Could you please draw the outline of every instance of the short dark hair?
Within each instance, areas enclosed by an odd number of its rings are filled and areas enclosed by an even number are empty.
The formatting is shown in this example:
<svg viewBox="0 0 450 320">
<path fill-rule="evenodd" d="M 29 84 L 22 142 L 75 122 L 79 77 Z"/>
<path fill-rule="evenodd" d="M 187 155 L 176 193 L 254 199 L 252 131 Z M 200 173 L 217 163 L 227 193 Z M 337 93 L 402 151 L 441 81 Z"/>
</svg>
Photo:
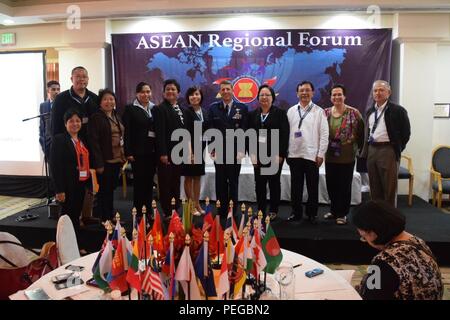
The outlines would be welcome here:
<svg viewBox="0 0 450 320">
<path fill-rule="evenodd" d="M 296 90 L 298 93 L 299 87 L 300 87 L 306 84 L 310 85 L 310 86 L 313 92 L 314 90 L 314 84 L 313 86 L 312 82 L 308 81 L 304 81 L 300 82 L 297 86 Z"/>
<path fill-rule="evenodd" d="M 391 241 L 396 236 L 405 230 L 406 218 L 399 210 L 387 202 L 375 200 L 371 200 L 354 208 L 352 215 L 352 223 L 359 229 L 366 231 L 371 231 L 377 234 L 377 237 L 374 243 L 380 245 L 384 245 Z"/>
<path fill-rule="evenodd" d="M 345 97 L 346 93 L 346 90 L 344 86 L 345 85 L 340 84 L 336 84 L 334 85 L 333 85 L 330 91 L 330 96 L 331 94 L 333 89 L 339 88 L 342 89 L 343 94 Z"/>
<path fill-rule="evenodd" d="M 171 84 L 175 85 L 177 89 L 178 92 L 180 92 L 180 85 L 177 80 L 173 79 L 168 79 L 164 81 L 163 87 L 163 91 L 165 91 L 166 87 Z"/>
<path fill-rule="evenodd" d="M 198 86 L 193 86 L 189 88 L 188 89 L 186 92 L 185 97 L 187 104 L 190 104 L 189 97 L 194 93 L 198 90 L 201 96 L 200 105 L 203 101 L 203 93 L 200 87 Z"/>
<path fill-rule="evenodd" d="M 144 86 L 149 86 L 150 90 L 152 90 L 152 89 L 151 85 L 146 82 L 139 82 L 136 87 L 136 93 L 137 93 L 141 92 Z"/>
<path fill-rule="evenodd" d="M 103 97 L 107 94 L 108 94 L 113 96 L 115 100 L 117 100 L 116 97 L 115 93 L 111 90 L 108 88 L 104 88 L 106 89 L 100 89 L 98 95 L 98 100 L 100 104 L 101 102 Z"/>
<path fill-rule="evenodd" d="M 275 101 L 276 97 L 276 96 L 275 92 L 273 88 L 267 84 L 264 84 L 260 86 L 258 90 L 258 98 L 262 89 L 267 88 L 270 92 L 272 96 L 273 102 Z"/>
<path fill-rule="evenodd" d="M 49 80 L 51 81 L 48 81 L 46 86 L 48 87 L 46 88 L 50 88 L 52 85 L 56 85 L 60 86 L 60 83 L 58 81 L 54 80 Z"/>
<path fill-rule="evenodd" d="M 66 124 L 68 120 L 72 118 L 74 115 L 78 116 L 81 121 L 82 119 L 82 117 L 79 111 L 73 108 L 70 108 L 65 112 L 63 117 L 64 123 L 65 124 Z"/>
<path fill-rule="evenodd" d="M 75 71 L 79 70 L 83 70 L 87 73 L 88 73 L 87 69 L 85 67 L 81 66 L 76 66 L 78 67 L 73 68 L 71 72 L 71 76 L 72 75 L 76 72 Z"/>
<path fill-rule="evenodd" d="M 228 80 L 222 80 L 219 85 L 221 87 L 223 85 L 227 85 L 232 86 L 232 82 Z"/>
</svg>

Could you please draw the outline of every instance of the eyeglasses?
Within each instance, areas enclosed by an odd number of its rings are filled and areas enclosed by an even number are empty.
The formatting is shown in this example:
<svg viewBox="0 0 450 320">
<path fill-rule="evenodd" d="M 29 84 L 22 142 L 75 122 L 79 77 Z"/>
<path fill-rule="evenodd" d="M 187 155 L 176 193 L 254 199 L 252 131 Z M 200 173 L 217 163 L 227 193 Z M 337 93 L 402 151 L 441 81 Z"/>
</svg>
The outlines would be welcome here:
<svg viewBox="0 0 450 320">
<path fill-rule="evenodd" d="M 269 94 L 260 94 L 259 97 L 270 97 L 273 95 Z"/>
</svg>

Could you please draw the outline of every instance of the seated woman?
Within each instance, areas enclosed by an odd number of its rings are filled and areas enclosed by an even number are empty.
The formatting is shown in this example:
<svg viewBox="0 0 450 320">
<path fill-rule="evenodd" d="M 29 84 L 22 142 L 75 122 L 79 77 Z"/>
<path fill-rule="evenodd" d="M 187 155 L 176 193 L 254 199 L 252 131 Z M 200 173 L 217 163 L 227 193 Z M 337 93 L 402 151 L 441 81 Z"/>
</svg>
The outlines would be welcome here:
<svg viewBox="0 0 450 320">
<path fill-rule="evenodd" d="M 371 265 L 373 272 L 363 277 L 360 285 L 357 289 L 363 299 L 368 300 L 381 299 L 386 300 L 390 299 L 403 300 L 441 300 L 443 295 L 443 285 L 440 271 L 437 263 L 430 249 L 423 240 L 405 231 L 405 217 L 400 211 L 386 202 L 380 201 L 370 201 L 354 209 L 352 219 L 353 223 L 357 228 L 362 240 L 380 251 L 372 260 Z"/>
</svg>

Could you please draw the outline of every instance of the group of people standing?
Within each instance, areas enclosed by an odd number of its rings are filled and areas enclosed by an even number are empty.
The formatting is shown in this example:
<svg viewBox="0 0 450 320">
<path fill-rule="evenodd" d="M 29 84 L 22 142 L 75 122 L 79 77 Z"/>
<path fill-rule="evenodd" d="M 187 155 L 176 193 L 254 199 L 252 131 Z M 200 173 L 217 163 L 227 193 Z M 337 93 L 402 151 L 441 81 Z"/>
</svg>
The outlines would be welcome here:
<svg viewBox="0 0 450 320">
<path fill-rule="evenodd" d="M 207 148 L 215 164 L 215 183 L 217 199 L 222 203 L 219 214 L 226 216 L 229 200 L 238 203 L 238 184 L 242 160 L 247 152 L 253 162 L 258 209 L 273 219 L 277 217 L 281 193 L 280 175 L 285 160 L 290 167 L 292 212 L 287 221 L 300 221 L 303 214 L 303 187 L 305 179 L 308 193 L 305 212 L 309 222 L 317 224 L 319 167 L 325 162 L 327 188 L 331 203 L 330 212 L 325 215 L 325 219 L 335 219 L 337 224 L 345 224 L 350 205 L 352 179 L 356 156 L 367 152 L 369 175 L 373 199 L 395 201 L 397 174 L 399 157 L 409 138 L 409 121 L 405 109 L 389 101 L 390 87 L 386 81 L 376 81 L 373 86 L 374 107 L 370 108 L 365 121 L 357 109 L 346 104 L 346 88 L 341 85 L 334 85 L 330 92 L 332 107 L 325 109 L 313 103 L 314 85 L 308 81 L 299 82 L 296 91 L 299 102 L 286 111 L 276 107 L 276 93 L 267 83 L 258 88 L 258 107 L 251 111 L 246 105 L 233 100 L 233 87 L 231 81 L 220 82 L 219 92 L 221 99 L 207 108 L 203 107 L 203 91 L 198 87 L 189 87 L 185 94 L 186 107 L 179 106 L 180 84 L 174 79 L 164 80 L 162 104 L 152 104 L 152 87 L 144 81 L 137 84 L 135 100 L 124 108 L 121 117 L 116 111 L 116 97 L 113 91 L 106 89 L 100 91 L 98 96 L 87 89 L 89 77 L 86 68 L 77 67 L 72 70 L 72 87 L 51 99 L 51 141 L 48 145 L 51 173 L 56 188 L 56 199 L 62 203 L 62 211 L 72 217 L 75 226 L 79 225 L 79 217 L 91 170 L 95 170 L 99 185 L 94 215 L 104 220 L 111 219 L 113 214 L 113 192 L 117 184 L 121 166 L 127 161 L 131 164 L 134 186 L 133 205 L 141 216 L 143 205 L 150 209 L 153 198 L 154 174 L 158 176 L 159 199 L 164 216 L 169 218 L 172 210 L 171 199 L 175 198 L 179 207 L 181 175 L 185 177 L 184 188 L 186 196 L 193 201 L 195 216 L 205 213 L 199 203 L 201 176 L 205 174 L 204 152 Z M 189 150 L 184 163 L 172 160 L 172 150 L 183 138 L 172 140 L 172 133 L 178 129 L 186 129 L 190 134 Z M 237 136 L 229 134 L 241 130 L 255 129 L 257 137 L 257 153 L 246 146 L 240 149 Z M 264 147 L 276 166 L 274 174 L 263 174 L 263 168 L 272 165 L 261 160 L 258 150 Z M 218 150 L 214 140 L 203 134 L 209 129 L 217 129 L 221 134 L 223 150 Z M 277 141 L 272 141 L 272 130 L 277 130 Z M 275 144 L 279 148 L 276 154 L 269 148 Z M 201 124 L 201 131 L 193 129 Z M 270 191 L 269 201 L 267 195 L 267 185 Z M 229 154 L 235 155 L 230 162 Z M 201 148 L 193 147 L 199 143 Z"/>
</svg>

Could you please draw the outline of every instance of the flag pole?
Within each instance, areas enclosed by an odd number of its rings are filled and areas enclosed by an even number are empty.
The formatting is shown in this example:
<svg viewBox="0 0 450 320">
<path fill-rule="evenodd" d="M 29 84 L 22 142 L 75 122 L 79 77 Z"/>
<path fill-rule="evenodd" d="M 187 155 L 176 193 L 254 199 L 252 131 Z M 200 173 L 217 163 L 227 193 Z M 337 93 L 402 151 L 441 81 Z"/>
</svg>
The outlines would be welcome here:
<svg viewBox="0 0 450 320">
<path fill-rule="evenodd" d="M 203 239 L 204 240 L 203 247 L 203 259 L 204 257 L 203 266 L 203 276 L 205 282 L 208 275 L 208 249 L 209 235 L 208 231 L 205 231 Z M 205 300 L 208 300 L 208 293 L 206 289 L 207 286 L 205 286 Z"/>
<path fill-rule="evenodd" d="M 142 210 L 142 219 L 144 219 L 144 260 L 146 264 L 147 258 L 147 235 L 147 218 L 146 220 L 147 213 L 147 209 L 145 205 L 143 205 Z"/>
<path fill-rule="evenodd" d="M 190 271 L 191 271 L 189 268 L 189 280 L 187 280 L 188 289 L 188 293 L 187 300 L 191 300 L 191 290 L 190 285 L 191 281 L 190 277 L 191 277 Z M 191 243 L 191 239 L 189 235 L 190 234 L 186 234 L 185 241 L 185 247 L 187 247 L 189 251 L 189 248 Z"/>
<path fill-rule="evenodd" d="M 265 232 L 267 235 L 267 231 L 269 227 L 270 223 L 270 217 L 267 215 L 265 219 Z M 267 287 L 266 284 L 267 284 L 266 279 L 267 273 L 268 272 L 264 271 L 264 291 L 265 291 Z"/>
<path fill-rule="evenodd" d="M 175 210 L 176 212 L 176 201 L 174 197 L 171 199 L 172 212 L 171 217 L 171 219 Z"/>
<path fill-rule="evenodd" d="M 243 235 L 241 235 L 245 238 L 243 239 L 244 251 L 243 266 L 244 272 L 245 272 L 247 265 L 247 256 L 248 250 L 247 252 L 248 245 L 248 241 L 249 225 L 248 227 L 249 222 L 248 220 L 247 226 L 243 229 Z M 242 290 L 242 298 L 243 300 L 245 299 L 246 287 L 247 279 L 248 277 L 246 272 L 246 279 L 243 285 Z"/>
<path fill-rule="evenodd" d="M 150 261 L 152 258 L 155 259 L 153 253 L 153 236 L 150 234 L 148 237 L 148 239 L 150 247 L 150 258 L 148 262 L 146 264 L 146 269 L 152 267 L 150 263 Z M 153 301 L 154 299 L 153 289 L 152 292 L 151 296 L 149 295 L 152 299 Z"/>
<path fill-rule="evenodd" d="M 170 282 L 169 288 L 170 292 L 171 299 L 173 302 L 174 298 L 174 292 L 173 294 L 174 289 L 173 286 L 175 286 L 175 279 L 173 279 L 175 275 L 175 273 L 174 271 L 172 275 L 172 267 L 175 268 L 174 263 L 175 265 L 174 256 L 174 249 L 173 244 L 175 236 L 172 232 L 171 232 L 169 236 L 170 247 L 169 251 L 170 253 L 170 257 L 169 272 L 171 277 Z"/>
<path fill-rule="evenodd" d="M 220 241 L 219 237 L 220 223 L 220 209 L 221 205 L 220 200 L 217 200 L 216 203 L 216 218 L 215 216 L 216 222 L 216 229 L 217 247 L 217 264 L 220 265 Z M 218 216 L 218 220 L 217 218 Z"/>
<path fill-rule="evenodd" d="M 227 252 L 228 244 L 228 240 L 230 239 L 230 235 L 228 231 L 224 233 L 224 254 L 227 258 L 228 256 L 228 250 Z M 223 296 L 223 299 L 226 300 L 227 300 L 227 296 L 226 291 Z M 223 261 L 222 263 L 226 263 L 227 265 L 227 261 Z"/>
</svg>

